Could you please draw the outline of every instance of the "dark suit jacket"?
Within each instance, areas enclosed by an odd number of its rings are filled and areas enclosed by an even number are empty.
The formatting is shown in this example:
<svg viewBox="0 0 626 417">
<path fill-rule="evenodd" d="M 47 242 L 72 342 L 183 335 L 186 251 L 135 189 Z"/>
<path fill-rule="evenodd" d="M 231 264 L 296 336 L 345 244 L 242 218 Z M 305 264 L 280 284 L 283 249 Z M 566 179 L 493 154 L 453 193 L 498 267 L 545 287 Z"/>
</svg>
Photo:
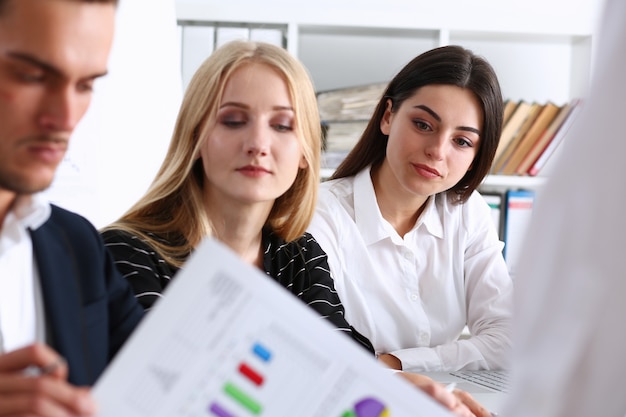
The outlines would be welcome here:
<svg viewBox="0 0 626 417">
<path fill-rule="evenodd" d="M 139 322 L 143 312 L 126 280 L 118 272 L 97 231 L 85 218 L 52 205 L 52 212 L 49 220 L 31 233 L 35 258 L 40 278 L 45 313 L 48 343 L 67 360 L 69 368 L 69 381 L 77 385 L 92 385 Z"/>
</svg>

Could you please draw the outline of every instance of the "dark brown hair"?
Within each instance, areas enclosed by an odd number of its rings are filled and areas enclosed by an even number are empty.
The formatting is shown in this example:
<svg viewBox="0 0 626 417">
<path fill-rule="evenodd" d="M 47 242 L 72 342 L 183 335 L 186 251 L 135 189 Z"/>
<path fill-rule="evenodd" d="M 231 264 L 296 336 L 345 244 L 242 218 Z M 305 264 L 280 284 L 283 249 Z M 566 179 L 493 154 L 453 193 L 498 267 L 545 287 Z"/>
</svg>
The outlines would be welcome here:
<svg viewBox="0 0 626 417">
<path fill-rule="evenodd" d="M 495 71 L 485 59 L 462 47 L 451 45 L 436 48 L 423 53 L 412 60 L 394 77 L 387 87 L 359 141 L 333 174 L 331 179 L 353 176 L 369 165 L 377 169 L 385 159 L 388 136 L 381 132 L 380 126 L 389 98 L 392 103 L 392 112 L 397 111 L 405 100 L 410 97 L 421 87 L 434 84 L 443 85 L 452 85 L 468 89 L 478 98 L 483 110 L 483 125 L 480 144 L 471 168 L 460 181 L 447 191 L 456 202 L 465 202 L 489 172 L 501 134 L 503 114 L 503 101 L 500 87 Z"/>
</svg>

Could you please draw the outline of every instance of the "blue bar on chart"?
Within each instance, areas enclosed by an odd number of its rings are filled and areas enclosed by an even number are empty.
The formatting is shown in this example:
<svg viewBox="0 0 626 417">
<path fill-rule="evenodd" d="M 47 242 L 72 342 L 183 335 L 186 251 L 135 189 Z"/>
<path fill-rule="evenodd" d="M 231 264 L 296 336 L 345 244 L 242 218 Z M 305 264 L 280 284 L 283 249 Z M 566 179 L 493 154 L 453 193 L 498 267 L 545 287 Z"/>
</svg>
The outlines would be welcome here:
<svg viewBox="0 0 626 417">
<path fill-rule="evenodd" d="M 268 362 L 271 358 L 271 352 L 265 347 L 261 344 L 256 342 L 253 346 L 253 353 L 262 360 L 266 362 Z"/>
</svg>

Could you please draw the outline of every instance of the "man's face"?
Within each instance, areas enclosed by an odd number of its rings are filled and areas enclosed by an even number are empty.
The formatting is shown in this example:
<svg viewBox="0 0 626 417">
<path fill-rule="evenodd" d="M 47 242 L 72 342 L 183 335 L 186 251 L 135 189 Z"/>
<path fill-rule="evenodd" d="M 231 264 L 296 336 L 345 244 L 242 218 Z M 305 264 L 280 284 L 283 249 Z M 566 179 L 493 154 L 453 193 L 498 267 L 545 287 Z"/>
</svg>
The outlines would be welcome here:
<svg viewBox="0 0 626 417">
<path fill-rule="evenodd" d="M 63 158 L 72 132 L 87 110 L 91 99 L 94 80 L 106 73 L 108 57 L 113 37 L 115 18 L 115 6 L 110 4 L 92 4 L 63 0 L 13 0 L 6 11 L 0 17 L 0 195 L 28 194 L 43 190 L 51 184 L 56 168 Z"/>
</svg>

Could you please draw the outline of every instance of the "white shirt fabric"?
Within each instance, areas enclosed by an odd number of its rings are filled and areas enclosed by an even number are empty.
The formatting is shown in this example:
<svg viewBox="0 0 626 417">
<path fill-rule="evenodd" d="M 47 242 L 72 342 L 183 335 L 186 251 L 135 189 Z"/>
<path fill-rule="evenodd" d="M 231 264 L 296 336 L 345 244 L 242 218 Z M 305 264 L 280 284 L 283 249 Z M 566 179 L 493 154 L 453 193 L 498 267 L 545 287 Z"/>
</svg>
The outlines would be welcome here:
<svg viewBox="0 0 626 417">
<path fill-rule="evenodd" d="M 40 289 L 38 272 L 33 255 L 32 241 L 28 229 L 34 230 L 42 225 L 49 218 L 51 211 L 49 203 L 40 195 L 18 197 L 13 206 L 12 210 L 8 213 L 0 230 L 0 353 L 10 351 L 45 339 L 45 328 L 42 297 Z"/>
<path fill-rule="evenodd" d="M 391 353 L 400 359 L 404 370 L 419 372 L 467 369 L 506 368 L 510 346 L 510 322 L 513 286 L 502 255 L 503 244 L 498 238 L 488 205 L 477 192 L 463 205 L 452 205 L 444 195 L 432 196 L 413 229 L 402 238 L 380 214 L 368 167 L 356 176 L 322 183 L 316 212 L 309 230 L 327 253 L 336 288 L 345 307 L 348 322 L 370 339 L 377 353 Z M 469 339 L 458 340 L 466 324 L 472 335 Z"/>
<path fill-rule="evenodd" d="M 582 110 L 568 132 L 561 155 L 553 169 L 553 174 L 538 194 L 516 281 L 516 300 L 511 397 L 502 415 L 509 417 L 624 417 L 626 413 L 626 396 L 623 391 L 626 368 L 626 271 L 625 263 L 626 243 L 626 132 L 623 125 L 625 107 L 626 87 L 624 72 L 626 65 L 626 3 L 622 0 L 607 0 L 600 29 L 593 81 Z"/>
</svg>

